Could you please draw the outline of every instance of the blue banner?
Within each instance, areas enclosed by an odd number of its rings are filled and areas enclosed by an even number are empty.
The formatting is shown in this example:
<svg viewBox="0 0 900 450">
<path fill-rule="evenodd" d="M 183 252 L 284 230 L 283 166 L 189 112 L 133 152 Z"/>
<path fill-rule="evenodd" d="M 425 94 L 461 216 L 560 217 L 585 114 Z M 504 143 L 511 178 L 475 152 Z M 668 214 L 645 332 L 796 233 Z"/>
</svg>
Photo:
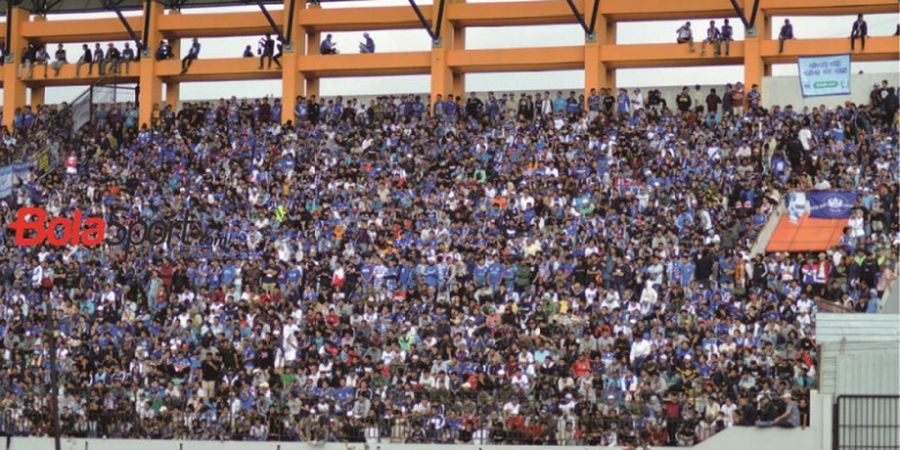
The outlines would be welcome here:
<svg viewBox="0 0 900 450">
<path fill-rule="evenodd" d="M 15 184 L 20 184 L 26 181 L 31 170 L 32 165 L 32 161 L 18 161 L 20 162 L 15 162 L 12 166 Z"/>
<path fill-rule="evenodd" d="M 13 166 L 5 166 L 0 169 L 0 198 L 9 198 L 12 194 L 12 188 Z"/>
<path fill-rule="evenodd" d="M 833 219 L 844 219 L 849 218 L 858 194 L 851 192 L 841 192 L 819 191 L 817 192 L 809 192 L 806 194 L 810 207 L 810 218 Z"/>
<path fill-rule="evenodd" d="M 798 66 L 801 89 L 803 97 L 829 96 L 836 95 L 849 95 L 851 91 L 851 77 L 850 54 L 809 57 L 798 57 Z"/>
</svg>

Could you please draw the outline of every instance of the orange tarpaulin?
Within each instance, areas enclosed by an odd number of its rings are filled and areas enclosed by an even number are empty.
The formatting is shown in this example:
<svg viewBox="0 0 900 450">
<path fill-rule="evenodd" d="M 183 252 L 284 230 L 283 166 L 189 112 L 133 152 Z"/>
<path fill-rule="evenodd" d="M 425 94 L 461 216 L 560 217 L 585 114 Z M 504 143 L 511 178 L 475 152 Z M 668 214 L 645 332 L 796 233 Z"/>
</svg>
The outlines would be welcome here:
<svg viewBox="0 0 900 450">
<path fill-rule="evenodd" d="M 790 252 L 821 251 L 826 250 L 838 245 L 844 229 L 848 224 L 848 219 L 818 219 L 810 218 L 806 215 L 802 216 L 796 224 L 791 222 L 788 213 L 781 217 L 778 225 L 768 243 L 766 252 Z"/>
</svg>

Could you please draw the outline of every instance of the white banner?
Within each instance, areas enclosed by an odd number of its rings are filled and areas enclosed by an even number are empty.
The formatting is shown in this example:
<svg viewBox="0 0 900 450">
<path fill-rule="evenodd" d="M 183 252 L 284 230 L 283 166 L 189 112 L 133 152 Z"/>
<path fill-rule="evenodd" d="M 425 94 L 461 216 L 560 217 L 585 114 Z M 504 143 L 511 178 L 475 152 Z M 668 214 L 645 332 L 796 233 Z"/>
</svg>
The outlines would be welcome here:
<svg viewBox="0 0 900 450">
<path fill-rule="evenodd" d="M 850 73 L 851 63 L 849 54 L 808 57 L 798 57 L 798 63 L 799 75 L 803 97 L 829 96 L 836 95 L 849 95 L 851 91 Z"/>
</svg>

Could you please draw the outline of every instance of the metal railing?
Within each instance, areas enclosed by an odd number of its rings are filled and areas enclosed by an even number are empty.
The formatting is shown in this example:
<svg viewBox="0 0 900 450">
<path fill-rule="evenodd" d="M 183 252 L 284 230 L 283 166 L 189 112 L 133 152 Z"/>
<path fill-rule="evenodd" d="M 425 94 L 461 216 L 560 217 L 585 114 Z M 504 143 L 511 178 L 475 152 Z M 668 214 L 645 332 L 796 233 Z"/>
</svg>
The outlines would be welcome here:
<svg viewBox="0 0 900 450">
<path fill-rule="evenodd" d="M 900 396 L 878 395 L 842 395 L 837 398 L 833 408 L 833 439 L 832 450 L 895 450 L 900 449 Z"/>
</svg>

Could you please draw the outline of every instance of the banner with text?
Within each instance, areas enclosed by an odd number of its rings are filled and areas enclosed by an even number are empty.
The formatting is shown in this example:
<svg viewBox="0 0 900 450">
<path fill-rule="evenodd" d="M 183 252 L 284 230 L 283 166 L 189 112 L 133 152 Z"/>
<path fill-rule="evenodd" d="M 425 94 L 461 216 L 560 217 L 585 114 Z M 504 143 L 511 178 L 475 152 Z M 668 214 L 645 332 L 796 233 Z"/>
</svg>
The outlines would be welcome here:
<svg viewBox="0 0 900 450">
<path fill-rule="evenodd" d="M 809 204 L 810 217 L 822 219 L 848 219 L 856 201 L 857 193 L 851 192 L 818 191 L 816 192 L 809 192 L 806 194 Z"/>
<path fill-rule="evenodd" d="M 798 57 L 798 63 L 799 75 L 803 97 L 809 97 L 839 95 L 849 95 L 851 91 L 851 59 L 849 54 L 808 57 Z"/>
</svg>

